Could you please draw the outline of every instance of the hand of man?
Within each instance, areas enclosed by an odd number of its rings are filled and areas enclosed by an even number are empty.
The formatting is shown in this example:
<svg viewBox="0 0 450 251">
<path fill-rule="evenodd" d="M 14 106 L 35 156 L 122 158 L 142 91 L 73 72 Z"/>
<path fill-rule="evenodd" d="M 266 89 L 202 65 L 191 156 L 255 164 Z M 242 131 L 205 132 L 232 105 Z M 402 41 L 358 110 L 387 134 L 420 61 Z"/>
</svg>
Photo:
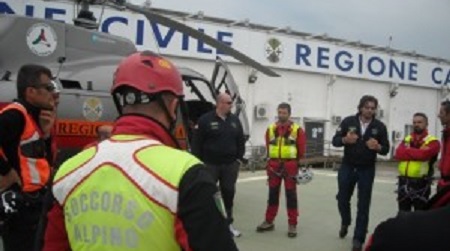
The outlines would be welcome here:
<svg viewBox="0 0 450 251">
<path fill-rule="evenodd" d="M 47 110 L 41 110 L 39 117 L 39 120 L 40 126 L 44 134 L 44 137 L 47 138 L 50 136 L 52 128 L 53 128 L 56 118 L 56 112 L 52 110 L 53 111 Z"/>
<path fill-rule="evenodd" d="M 371 138 L 366 142 L 366 145 L 369 149 L 377 151 L 381 148 L 379 147 L 381 147 L 376 139 L 372 138 Z"/>
<path fill-rule="evenodd" d="M 5 176 L 1 176 L 0 181 L 0 191 L 2 191 L 12 186 L 12 185 L 16 183 L 20 185 L 21 187 L 21 180 L 17 172 L 13 169 L 11 169 Z"/>
<path fill-rule="evenodd" d="M 355 144 L 358 139 L 358 135 L 355 132 L 351 131 L 353 132 L 348 132 L 347 134 L 343 139 L 343 143 L 346 144 Z"/>
</svg>

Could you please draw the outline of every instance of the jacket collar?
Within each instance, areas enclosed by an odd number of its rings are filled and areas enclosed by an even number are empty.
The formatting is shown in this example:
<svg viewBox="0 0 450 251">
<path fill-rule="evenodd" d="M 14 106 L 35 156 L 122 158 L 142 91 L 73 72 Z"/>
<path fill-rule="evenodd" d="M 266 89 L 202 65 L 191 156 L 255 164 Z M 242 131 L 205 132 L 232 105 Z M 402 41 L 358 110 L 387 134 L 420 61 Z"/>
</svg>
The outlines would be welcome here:
<svg viewBox="0 0 450 251">
<path fill-rule="evenodd" d="M 41 109 L 22 99 L 21 99 L 14 100 L 14 101 L 24 106 L 27 111 L 33 118 L 37 123 L 39 121 L 39 117 Z"/>
<path fill-rule="evenodd" d="M 355 119 L 359 122 L 361 121 L 361 117 L 360 119 L 361 116 L 361 113 L 359 112 L 355 115 Z M 376 116 L 374 115 L 371 120 L 370 123 L 371 123 L 375 121 L 376 121 Z"/>
<path fill-rule="evenodd" d="M 422 138 L 422 139 L 427 137 L 428 135 L 428 131 L 426 128 L 422 133 L 418 134 L 413 131 L 411 134 L 412 137 L 415 138 Z"/>
<path fill-rule="evenodd" d="M 144 115 L 138 114 L 125 114 L 118 118 L 115 123 L 112 135 L 124 134 L 131 135 L 144 135 L 156 140 L 160 141 L 162 144 L 176 148 L 180 148 L 177 141 L 161 123 L 150 117 Z"/>
<path fill-rule="evenodd" d="M 288 120 L 286 123 L 282 124 L 282 123 L 278 121 L 275 123 L 277 127 L 288 127 L 292 125 L 293 124 L 292 120 Z"/>
<path fill-rule="evenodd" d="M 445 127 L 442 131 L 442 137 L 443 139 L 447 139 L 450 138 L 450 127 Z"/>
<path fill-rule="evenodd" d="M 16 99 L 14 101 L 22 105 L 23 105 L 30 115 L 31 114 L 33 117 L 34 118 L 38 118 L 41 111 L 41 109 L 33 105 L 22 99 Z"/>
</svg>

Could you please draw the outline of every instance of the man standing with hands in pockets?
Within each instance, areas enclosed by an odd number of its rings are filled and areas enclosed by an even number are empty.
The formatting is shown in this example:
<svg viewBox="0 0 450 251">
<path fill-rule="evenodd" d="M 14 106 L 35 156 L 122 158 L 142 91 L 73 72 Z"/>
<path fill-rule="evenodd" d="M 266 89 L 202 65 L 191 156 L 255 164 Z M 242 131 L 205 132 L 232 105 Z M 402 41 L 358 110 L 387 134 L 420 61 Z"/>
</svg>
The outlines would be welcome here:
<svg viewBox="0 0 450 251">
<path fill-rule="evenodd" d="M 358 195 L 356 224 L 353 239 L 353 251 L 360 251 L 366 238 L 373 182 L 375 175 L 375 165 L 377 154 L 386 155 L 389 151 L 389 144 L 386 126 L 380 121 L 375 118 L 375 113 L 378 105 L 378 101 L 375 97 L 368 95 L 364 95 L 360 100 L 358 107 L 358 114 L 346 117 L 342 122 L 333 138 L 332 143 L 335 147 L 344 147 L 344 154 L 341 166 L 338 173 L 338 192 L 336 197 L 338 201 L 338 207 L 341 218 L 341 227 L 339 233 L 340 238 L 344 238 L 347 234 L 349 226 L 351 222 L 351 214 L 350 201 L 356 184 L 358 184 Z"/>
</svg>

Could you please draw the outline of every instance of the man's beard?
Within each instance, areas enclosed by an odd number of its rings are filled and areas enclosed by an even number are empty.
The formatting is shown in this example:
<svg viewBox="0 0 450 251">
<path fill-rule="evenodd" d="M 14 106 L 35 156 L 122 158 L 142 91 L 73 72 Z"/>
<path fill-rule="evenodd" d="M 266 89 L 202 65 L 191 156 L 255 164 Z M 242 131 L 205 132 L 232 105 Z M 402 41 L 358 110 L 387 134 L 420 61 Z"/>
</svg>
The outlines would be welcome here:
<svg viewBox="0 0 450 251">
<path fill-rule="evenodd" d="M 280 118 L 282 117 L 279 118 L 280 122 L 284 123 L 288 121 L 288 118 Z"/>
<path fill-rule="evenodd" d="M 414 128 L 414 133 L 417 134 L 422 134 L 424 131 L 424 129 L 416 128 Z"/>
</svg>

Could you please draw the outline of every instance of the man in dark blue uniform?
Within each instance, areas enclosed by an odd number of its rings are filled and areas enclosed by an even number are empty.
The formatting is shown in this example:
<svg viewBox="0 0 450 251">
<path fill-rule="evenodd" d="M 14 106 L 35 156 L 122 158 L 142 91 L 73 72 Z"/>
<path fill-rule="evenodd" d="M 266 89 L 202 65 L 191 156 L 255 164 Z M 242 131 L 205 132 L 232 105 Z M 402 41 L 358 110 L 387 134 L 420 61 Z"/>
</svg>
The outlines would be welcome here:
<svg viewBox="0 0 450 251">
<path fill-rule="evenodd" d="M 230 231 L 236 238 L 242 234 L 232 226 L 233 219 L 232 212 L 235 193 L 235 186 L 238 175 L 239 167 L 239 160 L 242 160 L 245 152 L 245 139 L 242 126 L 237 116 L 231 114 L 232 100 L 228 94 L 223 93 L 218 95 L 217 100 L 216 109 L 210 112 L 205 114 L 199 119 L 191 151 L 209 167 L 214 178 L 219 185 L 230 226 Z"/>
<path fill-rule="evenodd" d="M 378 106 L 378 101 L 374 96 L 365 95 L 360 100 L 358 107 L 358 114 L 346 117 L 342 122 L 333 138 L 332 143 L 334 147 L 344 147 L 344 154 L 341 166 L 338 173 L 338 191 L 337 196 L 339 212 L 341 216 L 341 228 L 338 235 L 343 239 L 347 234 L 351 221 L 350 201 L 356 184 L 358 184 L 358 195 L 356 224 L 353 239 L 353 251 L 360 251 L 366 238 L 373 183 L 375 175 L 375 165 L 377 154 L 386 155 L 389 151 L 389 144 L 386 126 L 380 121 L 375 118 L 375 113 Z"/>
</svg>

